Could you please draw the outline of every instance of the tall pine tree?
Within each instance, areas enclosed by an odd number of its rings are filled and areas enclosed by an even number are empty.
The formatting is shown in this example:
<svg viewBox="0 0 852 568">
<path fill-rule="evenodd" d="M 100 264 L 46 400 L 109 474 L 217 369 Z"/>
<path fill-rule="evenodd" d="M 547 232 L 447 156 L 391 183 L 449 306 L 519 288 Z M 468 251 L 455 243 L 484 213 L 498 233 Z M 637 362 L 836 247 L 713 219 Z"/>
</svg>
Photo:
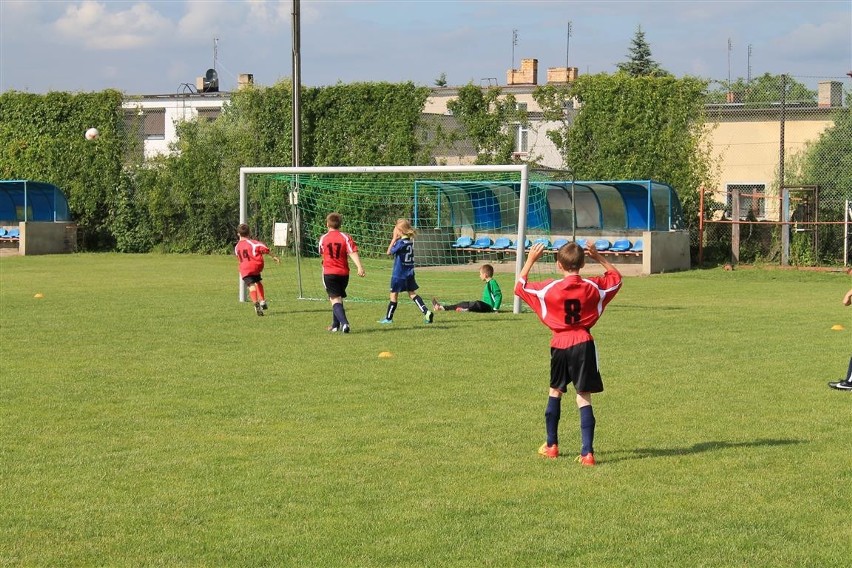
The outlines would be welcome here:
<svg viewBox="0 0 852 568">
<path fill-rule="evenodd" d="M 618 70 L 626 73 L 633 77 L 648 76 L 669 76 L 670 73 L 661 68 L 659 64 L 651 58 L 651 49 L 640 26 L 638 26 L 635 34 L 632 40 L 628 55 L 628 61 L 617 64 Z"/>
</svg>

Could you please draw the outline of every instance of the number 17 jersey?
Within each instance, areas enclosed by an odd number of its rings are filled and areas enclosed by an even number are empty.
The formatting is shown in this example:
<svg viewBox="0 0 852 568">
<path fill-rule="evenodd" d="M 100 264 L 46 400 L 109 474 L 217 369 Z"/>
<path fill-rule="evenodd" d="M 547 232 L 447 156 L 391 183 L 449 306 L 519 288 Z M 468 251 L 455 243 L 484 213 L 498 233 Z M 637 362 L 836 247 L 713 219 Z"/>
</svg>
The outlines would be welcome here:
<svg viewBox="0 0 852 568">
<path fill-rule="evenodd" d="M 564 349 L 583 342 L 593 340 L 590 330 L 601 316 L 606 306 L 614 297 L 621 287 L 621 276 L 618 272 L 608 271 L 601 276 L 584 278 L 578 275 L 571 275 L 559 280 L 550 279 L 538 282 L 527 282 L 520 279 L 516 284 L 514 293 L 532 308 L 541 320 L 552 332 L 551 347 Z"/>
<path fill-rule="evenodd" d="M 358 251 L 356 243 L 349 235 L 338 230 L 330 230 L 319 239 L 319 251 L 322 257 L 323 274 L 334 275 L 349 275 L 350 271 L 348 259 L 349 254 Z"/>
</svg>

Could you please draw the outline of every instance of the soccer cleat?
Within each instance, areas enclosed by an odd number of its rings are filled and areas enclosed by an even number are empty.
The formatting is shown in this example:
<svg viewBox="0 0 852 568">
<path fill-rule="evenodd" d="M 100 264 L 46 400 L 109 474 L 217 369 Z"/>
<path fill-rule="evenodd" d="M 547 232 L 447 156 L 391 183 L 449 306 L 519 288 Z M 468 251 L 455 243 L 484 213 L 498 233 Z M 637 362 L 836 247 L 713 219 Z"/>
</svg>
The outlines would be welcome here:
<svg viewBox="0 0 852 568">
<path fill-rule="evenodd" d="M 338 327 L 330 326 L 328 328 L 327 326 L 327 331 L 332 332 L 330 333 L 335 333 L 339 331 L 339 329 Z"/>
<path fill-rule="evenodd" d="M 582 466 L 595 466 L 596 464 L 594 456 L 591 452 L 587 454 L 578 456 L 576 459 Z"/>
<path fill-rule="evenodd" d="M 350 328 L 349 324 L 343 324 L 341 329 L 343 333 L 347 334 L 350 333 Z"/>
<path fill-rule="evenodd" d="M 852 391 L 852 379 L 848 379 L 843 381 L 833 382 L 829 382 L 828 385 L 830 387 L 839 390 L 848 390 Z"/>
<path fill-rule="evenodd" d="M 264 315 L 263 310 L 260 303 L 258 302 L 257 302 L 253 305 L 255 305 L 255 309 L 258 316 L 262 316 Z"/>
<path fill-rule="evenodd" d="M 427 310 L 426 314 L 424 316 L 424 323 L 429 324 L 433 323 L 434 316 L 434 312 Z"/>
<path fill-rule="evenodd" d="M 556 459 L 559 455 L 558 445 L 555 444 L 549 447 L 546 442 L 539 448 L 538 453 L 540 455 L 552 459 Z"/>
<path fill-rule="evenodd" d="M 265 300 L 260 302 L 261 308 L 264 310 L 268 310 L 268 305 L 266 301 Z"/>
<path fill-rule="evenodd" d="M 391 319 L 385 318 L 383 319 L 378 321 L 377 323 L 388 325 L 386 324 L 392 324 L 393 322 L 393 320 Z"/>
</svg>

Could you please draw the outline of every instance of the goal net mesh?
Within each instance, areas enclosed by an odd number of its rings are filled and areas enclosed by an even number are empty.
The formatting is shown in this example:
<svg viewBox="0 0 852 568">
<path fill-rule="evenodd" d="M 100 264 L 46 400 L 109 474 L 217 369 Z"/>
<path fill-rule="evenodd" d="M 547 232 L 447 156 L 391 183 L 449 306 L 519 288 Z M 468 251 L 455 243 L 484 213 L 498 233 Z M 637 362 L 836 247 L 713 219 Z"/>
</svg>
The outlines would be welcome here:
<svg viewBox="0 0 852 568">
<path fill-rule="evenodd" d="M 318 240 L 326 231 L 326 216 L 332 212 L 341 213 L 343 221 L 341 229 L 355 240 L 368 277 L 361 279 L 355 276 L 354 264 L 348 292 L 348 301 L 386 301 L 393 262 L 386 253 L 397 218 L 409 219 L 417 231 L 414 241 L 416 275 L 422 297 L 465 295 L 457 300 L 478 299 L 482 285 L 478 278 L 478 267 L 487 262 L 495 268 L 495 276 L 504 291 L 504 309 L 511 309 L 516 263 L 516 245 L 519 227 L 521 180 L 520 172 L 472 172 L 374 173 L 249 174 L 246 178 L 248 222 L 260 237 L 273 234 L 274 223 L 288 223 L 287 246 L 278 246 L 278 253 L 296 258 L 295 296 L 302 299 L 327 299 L 322 283 Z M 550 237 L 551 213 L 547 198 L 548 181 L 545 175 L 532 173 L 530 178 L 526 211 L 526 241 Z"/>
</svg>

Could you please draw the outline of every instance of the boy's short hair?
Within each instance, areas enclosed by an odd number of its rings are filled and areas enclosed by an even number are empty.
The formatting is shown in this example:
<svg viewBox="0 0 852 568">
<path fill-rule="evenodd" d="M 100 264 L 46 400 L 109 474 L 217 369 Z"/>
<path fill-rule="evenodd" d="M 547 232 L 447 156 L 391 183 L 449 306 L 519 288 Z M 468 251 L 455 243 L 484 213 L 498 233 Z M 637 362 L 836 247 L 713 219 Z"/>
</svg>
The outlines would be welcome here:
<svg viewBox="0 0 852 568">
<path fill-rule="evenodd" d="M 574 271 L 581 269 L 585 263 L 585 256 L 583 248 L 579 246 L 576 242 L 569 242 L 558 249 L 556 256 L 557 263 L 565 270 Z"/>
<path fill-rule="evenodd" d="M 238 225 L 237 232 L 239 236 L 243 237 L 248 238 L 251 234 L 249 226 L 245 223 L 242 223 Z"/>
<path fill-rule="evenodd" d="M 339 229 L 342 224 L 342 216 L 338 213 L 334 212 L 329 214 L 328 215 L 326 221 L 328 228 L 335 229 Z"/>
<path fill-rule="evenodd" d="M 484 273 L 486 277 L 491 278 L 492 278 L 494 273 L 494 269 L 492 265 L 489 264 L 485 264 L 480 267 L 480 272 Z"/>
</svg>

